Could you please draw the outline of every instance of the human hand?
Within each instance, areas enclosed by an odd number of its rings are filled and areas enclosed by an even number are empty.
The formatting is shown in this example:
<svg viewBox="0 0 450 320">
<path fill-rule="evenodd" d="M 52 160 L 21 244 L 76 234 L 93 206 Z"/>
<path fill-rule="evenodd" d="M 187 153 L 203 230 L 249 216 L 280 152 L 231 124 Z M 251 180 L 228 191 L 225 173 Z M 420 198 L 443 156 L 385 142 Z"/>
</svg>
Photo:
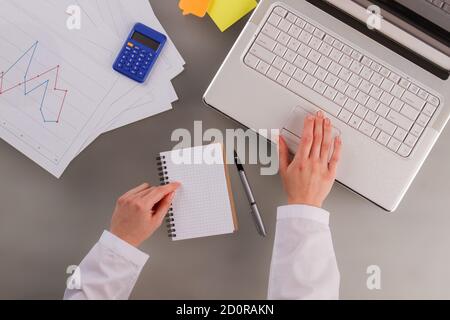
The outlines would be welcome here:
<svg viewBox="0 0 450 320">
<path fill-rule="evenodd" d="M 145 183 L 126 193 L 118 199 L 115 210 L 112 217 L 110 232 L 123 240 L 136 247 L 140 246 L 148 238 L 161 226 L 174 198 L 175 192 L 181 184 L 173 183 L 158 187 L 151 187 L 149 184 Z"/>
<path fill-rule="evenodd" d="M 287 194 L 289 204 L 301 204 L 313 206 L 320 208 L 331 190 L 333 184 L 335 180 L 337 167 L 340 157 L 342 145 L 342 141 L 340 137 L 336 137 L 333 142 L 332 135 L 332 128 L 330 120 L 324 117 L 323 112 L 319 111 L 316 117 L 312 116 L 308 116 L 305 120 L 301 141 L 294 159 L 290 162 L 288 148 L 284 139 L 280 136 L 279 150 L 280 154 L 280 172 L 285 190 Z M 332 143 L 334 144 L 334 149 L 330 162 L 329 159 Z"/>
</svg>

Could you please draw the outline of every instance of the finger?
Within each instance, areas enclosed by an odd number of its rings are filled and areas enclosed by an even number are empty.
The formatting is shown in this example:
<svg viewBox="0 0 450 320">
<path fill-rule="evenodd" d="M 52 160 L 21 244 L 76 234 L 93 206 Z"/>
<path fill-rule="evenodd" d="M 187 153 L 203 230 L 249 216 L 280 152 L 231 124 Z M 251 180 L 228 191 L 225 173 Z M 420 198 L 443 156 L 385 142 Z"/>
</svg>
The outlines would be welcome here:
<svg viewBox="0 0 450 320">
<path fill-rule="evenodd" d="M 160 201 L 165 197 L 171 193 L 177 190 L 181 185 L 181 184 L 177 182 L 175 182 L 159 187 L 156 188 L 151 192 L 144 198 L 147 201 L 153 202 L 153 203 L 152 207 Z"/>
<path fill-rule="evenodd" d="M 334 149 L 333 154 L 329 163 L 329 169 L 330 173 L 334 176 L 336 176 L 337 169 L 339 161 L 341 156 L 342 146 L 342 141 L 341 137 L 336 137 L 334 140 Z"/>
<path fill-rule="evenodd" d="M 157 188 L 158 187 L 153 186 L 140 192 L 135 195 L 139 197 L 144 197 L 146 196 Z"/>
<path fill-rule="evenodd" d="M 314 128 L 313 143 L 312 145 L 310 157 L 313 159 L 318 159 L 320 156 L 320 152 L 323 139 L 323 125 L 324 115 L 322 111 L 319 111 L 315 119 Z"/>
<path fill-rule="evenodd" d="M 283 137 L 279 135 L 279 165 L 280 173 L 283 177 L 286 174 L 289 163 L 289 151 L 286 143 Z"/>
<path fill-rule="evenodd" d="M 143 191 L 151 187 L 150 186 L 148 183 L 144 183 L 135 188 L 130 190 L 123 195 L 122 197 L 127 197 L 131 195 L 133 195 Z"/>
<path fill-rule="evenodd" d="M 328 162 L 332 141 L 332 128 L 330 119 L 326 118 L 324 121 L 323 130 L 323 139 L 321 147 L 320 157 L 324 162 Z"/>
<path fill-rule="evenodd" d="M 309 115 L 305 118 L 304 123 L 304 128 L 303 128 L 301 140 L 296 154 L 294 160 L 295 161 L 297 162 L 309 158 L 312 144 L 313 140 L 314 120 L 314 116 Z"/>
<path fill-rule="evenodd" d="M 164 220 L 165 216 L 166 216 L 174 198 L 175 194 L 176 193 L 172 192 L 164 197 L 158 204 L 153 215 L 153 216 L 156 220 L 159 226 L 160 225 L 161 225 Z"/>
</svg>

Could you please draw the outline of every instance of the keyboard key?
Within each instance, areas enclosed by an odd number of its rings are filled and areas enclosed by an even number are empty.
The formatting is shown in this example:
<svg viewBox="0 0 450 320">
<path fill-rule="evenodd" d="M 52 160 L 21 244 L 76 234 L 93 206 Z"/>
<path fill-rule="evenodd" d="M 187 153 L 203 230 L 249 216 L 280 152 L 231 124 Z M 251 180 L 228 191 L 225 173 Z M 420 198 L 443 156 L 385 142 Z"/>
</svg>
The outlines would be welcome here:
<svg viewBox="0 0 450 320">
<path fill-rule="evenodd" d="M 316 84 L 314 86 L 314 90 L 318 92 L 319 94 L 323 94 L 325 91 L 327 87 L 326 84 L 319 80 L 317 80 Z"/>
<path fill-rule="evenodd" d="M 343 81 L 348 82 L 352 74 L 348 69 L 344 68 L 342 68 L 339 73 L 338 75 Z"/>
<path fill-rule="evenodd" d="M 430 94 L 427 99 L 428 102 L 437 107 L 438 105 L 439 107 L 440 102 L 438 98 Z"/>
<path fill-rule="evenodd" d="M 319 50 L 323 55 L 328 56 L 329 56 L 333 48 L 328 44 L 324 42 L 323 42 L 320 48 L 319 49 Z"/>
<path fill-rule="evenodd" d="M 256 68 L 256 70 L 263 74 L 266 74 L 270 67 L 270 65 L 263 61 L 260 61 Z"/>
<path fill-rule="evenodd" d="M 288 62 L 293 63 L 295 60 L 297 56 L 297 54 L 293 51 L 289 49 L 288 49 L 285 54 L 284 57 Z"/>
<path fill-rule="evenodd" d="M 346 101 L 347 101 L 347 97 L 341 93 L 339 91 L 338 93 L 334 99 L 334 100 L 338 105 L 343 106 L 344 106 Z"/>
<path fill-rule="evenodd" d="M 337 63 L 333 61 L 330 65 L 328 69 L 329 71 L 335 75 L 338 75 L 340 71 L 343 68 L 337 64 Z"/>
<path fill-rule="evenodd" d="M 272 66 L 271 68 L 270 66 L 268 73 L 267 71 L 267 76 L 271 79 L 276 81 L 276 80 L 280 73 L 280 71 Z"/>
<path fill-rule="evenodd" d="M 276 14 L 273 14 L 269 17 L 268 22 L 274 26 L 278 26 L 278 25 L 282 19 L 282 17 L 280 17 L 280 16 Z"/>
<path fill-rule="evenodd" d="M 335 96 L 337 95 L 338 91 L 330 87 L 327 87 L 324 93 L 324 96 L 329 99 L 329 100 L 334 101 Z"/>
<path fill-rule="evenodd" d="M 288 48 L 296 53 L 299 48 L 301 44 L 299 41 L 293 38 L 291 38 L 288 44 Z"/>
<path fill-rule="evenodd" d="M 336 62 L 339 62 L 343 55 L 341 52 L 334 48 L 333 48 L 329 56 L 332 59 Z"/>
<path fill-rule="evenodd" d="M 372 84 L 365 80 L 363 80 L 360 85 L 359 87 L 364 93 L 369 94 L 370 90 L 371 92 Z"/>
<path fill-rule="evenodd" d="M 417 120 L 417 124 L 423 127 L 426 127 L 429 121 L 430 121 L 430 117 L 426 116 L 425 114 L 421 114 Z"/>
<path fill-rule="evenodd" d="M 398 150 L 398 154 L 404 157 L 408 157 L 410 154 L 412 149 L 406 145 L 404 144 L 402 144 Z"/>
<path fill-rule="evenodd" d="M 305 27 L 306 23 L 305 21 L 300 18 L 297 18 L 297 21 L 295 23 L 296 25 L 303 29 Z"/>
<path fill-rule="evenodd" d="M 353 60 L 348 56 L 347 55 L 343 55 L 339 62 L 340 64 L 341 65 L 346 68 L 349 68 Z"/>
<path fill-rule="evenodd" d="M 417 137 L 419 137 L 422 133 L 424 129 L 423 127 L 416 123 L 412 128 L 410 132 L 412 134 L 416 136 Z"/>
<path fill-rule="evenodd" d="M 317 28 L 316 29 L 314 32 L 314 35 L 320 39 L 323 39 L 325 35 L 325 34 L 326 33 L 321 30 Z"/>
<path fill-rule="evenodd" d="M 411 83 L 412 82 L 410 82 L 407 80 L 403 78 L 402 78 L 399 83 L 400 85 L 401 86 L 406 89 L 408 89 Z"/>
<path fill-rule="evenodd" d="M 369 94 L 372 97 L 377 100 L 379 100 L 383 92 L 384 91 L 379 88 L 380 87 L 373 86 L 370 91 Z"/>
<path fill-rule="evenodd" d="M 395 152 L 397 152 L 397 151 L 401 145 L 401 142 L 394 138 L 391 138 L 388 144 L 388 148 Z"/>
<path fill-rule="evenodd" d="M 374 73 L 373 71 L 366 66 L 364 66 L 360 74 L 362 78 L 364 78 L 366 80 L 370 80 L 372 76 Z"/>
<path fill-rule="evenodd" d="M 375 126 L 384 132 L 392 136 L 396 129 L 396 127 L 394 124 L 387 120 L 381 117 L 377 120 Z"/>
<path fill-rule="evenodd" d="M 300 35 L 298 39 L 305 44 L 308 44 L 310 40 L 312 37 L 312 35 L 306 31 L 304 30 L 303 30 Z"/>
<path fill-rule="evenodd" d="M 361 63 L 368 67 L 370 67 L 373 61 L 369 58 L 365 56 L 364 56 L 361 61 Z"/>
<path fill-rule="evenodd" d="M 292 25 L 289 30 L 288 33 L 291 36 L 295 38 L 299 38 L 298 37 L 300 34 L 302 30 L 301 29 L 301 28 L 296 25 Z"/>
<path fill-rule="evenodd" d="M 359 60 L 360 62 L 363 56 L 362 54 L 355 50 L 354 50 L 351 55 L 352 57 L 353 58 L 359 62 Z"/>
<path fill-rule="evenodd" d="M 288 12 L 287 10 L 279 6 L 278 6 L 276 7 L 275 7 L 273 11 L 279 15 L 284 18 L 284 16 L 285 18 Z"/>
<path fill-rule="evenodd" d="M 351 55 L 353 51 L 354 50 L 349 47 L 350 46 L 344 45 L 343 49 L 342 50 L 346 55 L 351 56 Z"/>
<path fill-rule="evenodd" d="M 329 86 L 334 87 L 335 87 L 335 86 L 339 79 L 334 75 L 330 73 L 329 73 L 326 78 L 325 81 Z"/>
<path fill-rule="evenodd" d="M 398 127 L 395 132 L 394 135 L 395 138 L 400 141 L 403 142 L 407 135 L 408 134 L 407 131 L 399 127 Z"/>
<path fill-rule="evenodd" d="M 308 47 L 304 44 L 303 45 L 302 43 L 297 51 L 298 53 L 304 57 L 307 57 L 309 53 L 311 50 L 312 49 Z"/>
<path fill-rule="evenodd" d="M 264 34 L 261 33 L 258 37 L 256 41 L 256 43 L 257 43 L 263 47 L 271 51 L 275 48 L 276 44 L 277 44 L 276 41 L 269 37 Z"/>
<path fill-rule="evenodd" d="M 374 99 L 375 98 L 370 97 L 366 104 L 364 105 L 370 109 L 370 110 L 375 111 L 378 109 L 380 102 L 379 104 L 378 100 Z"/>
<path fill-rule="evenodd" d="M 269 37 L 273 39 L 277 39 L 278 35 L 279 37 L 280 32 L 277 28 L 270 24 L 265 24 L 265 25 L 262 30 L 263 33 Z"/>
<path fill-rule="evenodd" d="M 280 70 L 281 70 L 285 67 L 283 66 L 288 62 L 282 58 L 277 56 L 275 59 L 274 63 L 273 61 L 273 66 Z"/>
<path fill-rule="evenodd" d="M 286 18 L 286 19 L 292 23 L 295 23 L 297 19 L 297 18 L 294 14 L 290 13 L 289 12 Z"/>
<path fill-rule="evenodd" d="M 309 43 L 309 46 L 314 49 L 318 51 L 322 44 L 322 41 L 318 38 L 314 36 L 313 36 Z"/>
<path fill-rule="evenodd" d="M 394 86 L 391 90 L 391 92 L 395 97 L 400 98 L 401 98 L 405 91 L 405 89 L 404 89 L 398 85 L 394 85 Z"/>
<path fill-rule="evenodd" d="M 379 116 L 375 113 L 374 112 L 369 110 L 365 118 L 366 121 L 371 124 L 374 125 L 378 119 Z"/>
<path fill-rule="evenodd" d="M 345 93 L 345 92 L 347 89 L 349 85 L 346 83 L 348 82 L 346 82 L 341 79 L 340 78 L 335 86 L 335 88 L 339 91 L 343 93 Z"/>
<path fill-rule="evenodd" d="M 400 76 L 394 73 L 392 73 L 389 75 L 389 79 L 395 83 L 396 84 L 398 84 L 401 78 Z"/>
<path fill-rule="evenodd" d="M 428 96 L 428 94 L 425 90 L 421 89 L 420 88 L 418 95 L 418 96 L 424 100 L 427 100 Z"/>
<path fill-rule="evenodd" d="M 292 25 L 293 24 L 286 19 L 282 19 L 278 25 L 278 28 L 287 33 L 288 31 Z"/>
<path fill-rule="evenodd" d="M 304 68 L 304 70 L 310 74 L 314 74 L 318 66 L 310 61 L 309 60 Z"/>
<path fill-rule="evenodd" d="M 282 72 L 281 72 L 277 79 L 277 82 L 283 86 L 287 86 L 288 83 L 290 79 L 290 77 L 286 74 Z"/>
<path fill-rule="evenodd" d="M 250 53 L 246 55 L 244 61 L 248 66 L 254 69 L 258 65 L 259 59 Z"/>
<path fill-rule="evenodd" d="M 283 45 L 283 46 L 287 46 L 288 43 L 291 38 L 289 35 L 283 32 L 281 32 L 277 39 L 277 41 Z"/>
<path fill-rule="evenodd" d="M 311 51 L 308 56 L 308 59 L 317 64 L 320 59 L 321 55 L 320 53 L 315 50 L 311 50 Z"/>
<path fill-rule="evenodd" d="M 254 44 L 250 50 L 250 54 L 251 53 L 255 56 L 264 61 L 267 63 L 271 64 L 274 59 L 275 59 L 275 55 L 271 52 L 257 44 Z"/>
<path fill-rule="evenodd" d="M 345 103 L 344 108 L 351 112 L 352 113 L 354 113 L 357 107 L 358 107 L 358 103 L 351 99 L 348 99 Z"/>
<path fill-rule="evenodd" d="M 347 89 L 345 93 L 346 93 L 346 95 L 353 99 L 355 99 L 358 93 L 358 89 L 350 85 Z"/>
<path fill-rule="evenodd" d="M 381 131 L 378 136 L 377 141 L 381 144 L 386 146 L 390 138 L 390 135 L 386 134 L 385 132 Z"/>
<path fill-rule="evenodd" d="M 310 88 L 313 88 L 316 81 L 317 81 L 314 77 L 309 74 L 307 74 L 303 82 L 304 84 Z"/>
<path fill-rule="evenodd" d="M 293 77 L 297 80 L 301 82 L 303 81 L 307 74 L 306 72 L 300 69 L 297 69 L 295 72 Z"/>
<path fill-rule="evenodd" d="M 406 104 L 405 104 L 400 113 L 402 114 L 408 118 L 414 121 L 416 120 L 420 112 L 410 106 Z"/>
<path fill-rule="evenodd" d="M 357 115 L 352 115 L 352 116 L 349 122 L 349 125 L 353 127 L 354 128 L 358 129 L 361 123 L 362 123 L 362 119 L 356 116 Z"/>
<path fill-rule="evenodd" d="M 355 74 L 352 74 L 352 75 L 349 80 L 349 83 L 354 86 L 356 87 L 360 87 L 359 86 L 362 81 L 362 78 L 359 76 Z"/>
<path fill-rule="evenodd" d="M 417 137 L 411 134 L 409 134 L 405 140 L 405 144 L 410 147 L 414 147 L 418 139 Z"/>
<path fill-rule="evenodd" d="M 309 61 L 303 57 L 299 55 L 298 55 L 295 60 L 294 63 L 298 68 L 303 69 L 307 63 Z"/>
<path fill-rule="evenodd" d="M 403 101 L 420 111 L 421 111 L 425 104 L 425 101 L 414 94 L 408 91 L 407 91 L 403 94 L 402 99 Z"/>
<path fill-rule="evenodd" d="M 334 38 L 331 36 L 327 34 L 326 36 L 325 34 L 324 40 L 327 44 L 332 45 L 334 41 Z"/>
<path fill-rule="evenodd" d="M 275 48 L 273 52 L 277 55 L 281 57 L 283 57 L 287 50 L 287 47 L 284 46 L 279 43 L 278 43 Z"/>
<path fill-rule="evenodd" d="M 365 105 L 369 99 L 369 96 L 366 94 L 360 91 L 357 96 L 356 99 L 357 102 L 363 105 Z"/>
<path fill-rule="evenodd" d="M 296 71 L 296 67 L 293 65 L 289 63 L 286 63 L 286 64 L 283 69 L 283 72 L 289 75 L 289 76 L 293 76 L 294 72 Z"/>
<path fill-rule="evenodd" d="M 310 24 L 308 23 L 307 23 L 304 29 L 308 32 L 312 34 L 312 32 L 313 34 L 316 28 Z"/>
<path fill-rule="evenodd" d="M 340 113 L 339 114 L 338 118 L 344 122 L 347 123 L 349 122 L 352 115 L 352 113 L 345 109 L 342 109 Z"/>
<path fill-rule="evenodd" d="M 361 132 L 370 137 L 375 129 L 375 127 L 371 124 L 365 121 L 363 121 L 360 126 L 359 129 Z"/>
<path fill-rule="evenodd" d="M 390 73 L 390 71 L 384 67 L 381 67 L 380 74 L 386 78 L 389 77 Z"/>
<path fill-rule="evenodd" d="M 386 105 L 390 105 L 393 100 L 394 97 L 390 94 L 386 92 L 383 92 L 382 96 L 380 97 L 380 101 Z"/>
<path fill-rule="evenodd" d="M 408 131 L 409 131 L 413 124 L 413 121 L 405 117 L 399 113 L 393 110 L 391 110 L 388 115 L 387 118 L 387 119 L 396 125 Z"/>
<path fill-rule="evenodd" d="M 414 84 L 411 84 L 409 88 L 407 89 L 410 91 L 414 94 L 417 95 L 420 89 L 419 87 Z"/>
<path fill-rule="evenodd" d="M 330 65 L 332 61 L 327 57 L 323 55 L 322 55 L 318 63 L 318 65 L 325 69 L 329 69 L 328 68 Z"/>
<path fill-rule="evenodd" d="M 317 78 L 322 81 L 326 81 L 325 80 L 328 74 L 328 72 L 324 69 L 320 67 L 319 66 L 315 73 L 316 78 Z"/>
<path fill-rule="evenodd" d="M 368 111 L 368 109 L 361 105 L 358 105 L 357 110 L 356 108 L 355 115 L 356 115 L 361 118 L 364 119 Z"/>
<path fill-rule="evenodd" d="M 424 108 L 423 111 L 423 113 L 427 116 L 432 117 L 437 108 L 433 105 L 429 103 L 427 103 Z"/>
<path fill-rule="evenodd" d="M 392 91 L 391 90 L 394 86 L 394 82 L 392 82 L 392 81 L 388 79 L 384 79 L 380 87 L 385 91 L 388 92 Z"/>
<path fill-rule="evenodd" d="M 374 73 L 371 78 L 370 80 L 375 86 L 379 87 L 383 81 L 385 79 L 378 73 Z"/>
</svg>

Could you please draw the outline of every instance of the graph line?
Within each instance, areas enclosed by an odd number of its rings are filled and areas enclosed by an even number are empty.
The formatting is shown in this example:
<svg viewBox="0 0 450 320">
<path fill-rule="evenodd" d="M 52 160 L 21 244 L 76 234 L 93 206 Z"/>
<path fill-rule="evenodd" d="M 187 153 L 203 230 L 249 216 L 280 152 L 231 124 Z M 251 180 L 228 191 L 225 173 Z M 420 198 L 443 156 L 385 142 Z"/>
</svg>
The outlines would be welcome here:
<svg viewBox="0 0 450 320">
<path fill-rule="evenodd" d="M 62 113 L 68 92 L 66 89 L 58 88 L 59 75 L 60 71 L 60 64 L 43 72 L 28 78 L 29 71 L 34 59 L 35 53 L 39 45 L 39 41 L 37 41 L 5 71 L 0 72 L 0 96 L 19 87 L 23 87 L 23 94 L 26 96 L 40 88 L 44 88 L 40 104 L 40 112 L 42 119 L 45 123 L 59 123 Z M 56 70 L 56 75 L 55 77 L 53 91 L 63 93 L 62 99 L 56 119 L 50 119 L 46 117 L 44 112 L 45 106 L 45 101 L 49 88 L 50 79 L 46 79 L 41 83 L 29 89 L 28 82 L 38 79 Z M 28 62 L 27 68 L 23 78 L 23 81 L 4 89 L 3 84 L 5 76 L 29 53 L 31 53 L 31 56 Z"/>
</svg>

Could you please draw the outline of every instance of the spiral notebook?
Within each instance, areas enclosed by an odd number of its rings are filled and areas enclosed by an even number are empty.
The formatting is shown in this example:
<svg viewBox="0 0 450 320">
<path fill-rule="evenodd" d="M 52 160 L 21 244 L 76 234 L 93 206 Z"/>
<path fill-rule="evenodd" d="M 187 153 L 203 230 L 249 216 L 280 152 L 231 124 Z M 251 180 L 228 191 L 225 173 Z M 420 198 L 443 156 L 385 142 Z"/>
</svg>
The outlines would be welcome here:
<svg viewBox="0 0 450 320">
<path fill-rule="evenodd" d="M 158 167 L 160 171 L 161 183 L 180 182 L 181 186 L 177 191 L 168 215 L 168 225 L 169 235 L 174 241 L 232 233 L 237 230 L 237 221 L 227 168 L 224 161 L 223 145 L 219 144 L 211 144 L 211 145 L 171 151 L 161 153 L 158 159 Z"/>
</svg>

